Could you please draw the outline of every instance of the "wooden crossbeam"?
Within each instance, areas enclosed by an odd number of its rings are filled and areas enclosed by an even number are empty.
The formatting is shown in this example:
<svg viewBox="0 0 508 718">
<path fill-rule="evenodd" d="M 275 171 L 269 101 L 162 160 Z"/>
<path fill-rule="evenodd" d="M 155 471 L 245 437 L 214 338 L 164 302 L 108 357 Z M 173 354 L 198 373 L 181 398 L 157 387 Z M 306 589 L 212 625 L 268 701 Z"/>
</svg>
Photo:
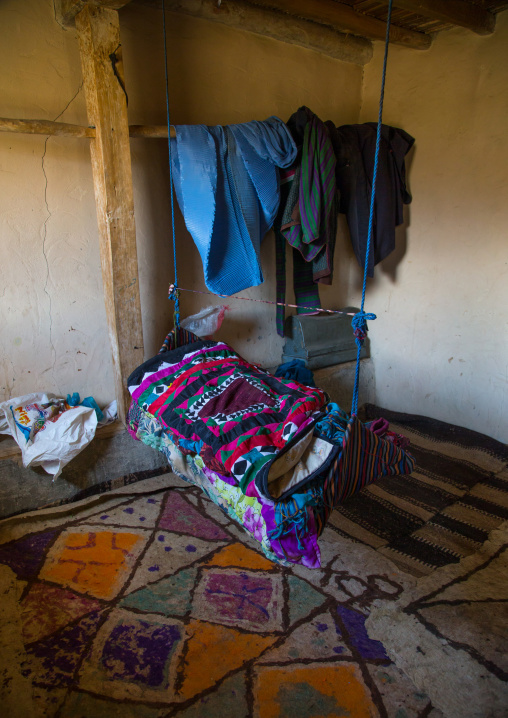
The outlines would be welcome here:
<svg viewBox="0 0 508 718">
<path fill-rule="evenodd" d="M 386 23 L 374 18 L 355 11 L 350 7 L 334 0 L 250 0 L 257 5 L 283 12 L 290 16 L 295 16 L 321 24 L 330 26 L 337 30 L 354 34 L 372 40 L 385 40 Z M 390 31 L 390 39 L 392 43 L 415 49 L 427 49 L 431 46 L 432 38 L 428 35 L 400 27 L 392 24 Z"/>
<path fill-rule="evenodd" d="M 167 125 L 160 126 L 156 125 L 152 126 L 148 125 L 129 125 L 129 131 L 130 137 L 151 138 L 168 138 L 168 129 Z M 176 133 L 173 126 L 171 129 L 170 137 L 176 137 Z"/>
<path fill-rule="evenodd" d="M 89 124 L 95 127 L 95 138 L 90 138 L 90 144 L 99 232 L 100 252 L 107 321 L 112 352 L 115 387 L 119 417 L 124 422 L 130 399 L 125 379 L 143 360 L 143 343 L 137 256 L 131 162 L 127 113 L 127 102 L 124 79 L 118 12 L 105 7 L 86 5 L 75 19 L 79 42 L 84 86 Z"/>
<path fill-rule="evenodd" d="M 4 118 L 0 118 L 0 132 L 22 133 L 29 134 L 38 134 L 50 136 L 67 136 L 87 138 L 94 138 L 96 135 L 95 127 L 87 127 L 64 123 L 42 120 L 28 120 Z M 167 125 L 158 126 L 142 125 L 129 125 L 129 137 L 162 138 L 168 138 L 168 130 Z M 171 138 L 176 136 L 175 130 L 171 126 Z"/>
<path fill-rule="evenodd" d="M 399 8 L 416 13 L 430 19 L 437 20 L 466 28 L 480 35 L 485 35 L 493 33 L 495 28 L 495 15 L 478 5 L 474 5 L 460 0 L 394 0 L 394 5 Z M 383 0 L 387 5 L 389 0 Z"/>
<path fill-rule="evenodd" d="M 0 118 L 0 131 L 8 132 L 50 135 L 60 135 L 78 137 L 95 137 L 95 128 L 89 127 L 84 127 L 71 124 L 42 120 L 24 120 L 4 118 Z"/>
</svg>

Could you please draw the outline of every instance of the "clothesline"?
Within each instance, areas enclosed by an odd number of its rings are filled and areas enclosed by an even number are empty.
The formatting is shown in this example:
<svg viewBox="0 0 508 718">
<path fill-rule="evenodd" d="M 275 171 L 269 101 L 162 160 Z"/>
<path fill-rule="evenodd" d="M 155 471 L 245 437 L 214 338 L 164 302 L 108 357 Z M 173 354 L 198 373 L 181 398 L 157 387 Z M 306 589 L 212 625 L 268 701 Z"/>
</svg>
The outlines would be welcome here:
<svg viewBox="0 0 508 718">
<path fill-rule="evenodd" d="M 298 305 L 246 297 L 232 295 L 218 294 L 207 291 L 178 287 L 176 292 L 184 291 L 212 296 L 218 296 L 222 298 L 242 300 L 267 304 L 275 306 L 280 306 L 299 309 L 308 309 L 310 313 L 314 314 L 319 313 L 337 314 L 354 317 L 358 312 L 353 311 L 335 310 Z M 172 299 L 175 288 L 175 284 L 170 284 L 168 298 Z"/>
</svg>

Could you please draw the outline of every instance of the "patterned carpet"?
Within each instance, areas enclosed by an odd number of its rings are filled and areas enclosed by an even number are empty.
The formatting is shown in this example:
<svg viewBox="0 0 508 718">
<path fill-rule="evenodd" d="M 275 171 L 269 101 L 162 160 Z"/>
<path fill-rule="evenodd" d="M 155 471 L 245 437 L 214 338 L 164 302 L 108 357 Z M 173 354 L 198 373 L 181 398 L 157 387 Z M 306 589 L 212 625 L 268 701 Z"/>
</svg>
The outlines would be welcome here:
<svg viewBox="0 0 508 718">
<path fill-rule="evenodd" d="M 409 590 L 395 603 L 376 607 L 367 621 L 370 635 L 382 637 L 389 649 L 397 659 L 397 664 L 433 697 L 448 718 L 505 718 L 508 713 L 508 529 L 508 522 L 491 534 L 488 540 L 477 553 L 456 564 L 448 566 L 419 581 L 417 587 Z"/>
<path fill-rule="evenodd" d="M 364 624 L 373 602 L 392 603 L 417 582 L 375 551 L 326 529 L 321 540 L 323 569 L 278 568 L 257 551 L 253 541 L 197 490 L 166 474 L 72 506 L 11 519 L 0 526 L 0 641 L 0 699 L 4 715 L 55 718 L 159 718 L 168 717 L 302 718 L 324 716 L 416 718 L 439 718 L 441 714 L 388 657 L 381 641 L 369 639 Z"/>
<path fill-rule="evenodd" d="M 508 448 L 484 436 L 420 417 L 406 417 L 367 406 L 367 419 L 383 414 L 396 432 L 408 435 L 419 466 L 413 476 L 382 480 L 335 511 L 320 540 L 322 569 L 282 568 L 267 561 L 251 538 L 197 490 L 161 469 L 141 472 L 85 490 L 81 501 L 11 518 L 0 523 L 0 706 L 8 718 L 201 718 L 213 716 L 244 718 L 317 718 L 323 716 L 398 718 L 434 718 L 451 717 L 497 718 L 505 715 L 508 674 L 504 648 L 507 644 L 506 527 L 501 524 L 508 516 Z"/>
<path fill-rule="evenodd" d="M 428 575 L 440 567 L 455 563 L 479 550 L 491 531 L 508 519 L 508 447 L 482 434 L 428 418 L 391 412 L 372 405 L 365 405 L 363 419 L 370 420 L 382 416 L 389 420 L 391 429 L 410 438 L 410 452 L 415 457 L 417 466 L 411 476 L 387 477 L 346 501 L 344 505 L 333 512 L 329 524 L 341 535 L 351 537 L 376 549 L 406 571 L 416 576 Z"/>
</svg>

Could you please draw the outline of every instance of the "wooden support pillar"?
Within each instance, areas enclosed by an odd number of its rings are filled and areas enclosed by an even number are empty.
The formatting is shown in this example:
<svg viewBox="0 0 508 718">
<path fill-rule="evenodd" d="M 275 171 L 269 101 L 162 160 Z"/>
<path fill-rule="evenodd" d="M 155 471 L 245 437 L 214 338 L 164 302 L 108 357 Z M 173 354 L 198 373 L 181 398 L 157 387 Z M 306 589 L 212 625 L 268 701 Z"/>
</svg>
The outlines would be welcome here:
<svg viewBox="0 0 508 718">
<path fill-rule="evenodd" d="M 95 137 L 90 139 L 91 154 L 99 232 L 101 262 L 108 327 L 113 359 L 115 386 L 119 417 L 124 422 L 130 399 L 125 379 L 143 360 L 143 346 L 133 194 L 126 91 L 124 83 L 118 12 L 109 8 L 86 5 L 75 18 L 79 38 L 82 68 L 89 125 L 95 126 Z"/>
</svg>

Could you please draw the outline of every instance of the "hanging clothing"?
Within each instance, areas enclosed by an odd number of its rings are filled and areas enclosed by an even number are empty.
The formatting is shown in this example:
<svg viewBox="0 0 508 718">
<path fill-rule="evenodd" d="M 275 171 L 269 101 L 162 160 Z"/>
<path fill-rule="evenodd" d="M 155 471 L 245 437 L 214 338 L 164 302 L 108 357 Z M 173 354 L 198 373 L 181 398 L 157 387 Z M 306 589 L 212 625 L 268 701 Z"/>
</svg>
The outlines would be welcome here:
<svg viewBox="0 0 508 718">
<path fill-rule="evenodd" d="M 286 292 L 286 238 L 281 231 L 281 225 L 290 222 L 293 211 L 298 202 L 301 168 L 297 167 L 281 171 L 281 199 L 279 212 L 274 225 L 276 260 L 276 328 L 279 336 L 284 337 L 284 331 Z M 313 266 L 311 262 L 306 262 L 299 251 L 293 247 L 293 284 L 295 301 L 298 306 L 297 313 L 309 314 L 313 312 L 308 307 L 317 309 L 321 308 L 318 285 L 313 281 Z"/>
<path fill-rule="evenodd" d="M 337 226 L 338 203 L 335 174 L 335 156 L 327 129 L 322 121 L 307 107 L 302 107 L 288 120 L 288 126 L 299 149 L 299 158 L 294 167 L 282 173 L 284 184 L 282 190 L 280 209 L 275 223 L 277 279 L 276 295 L 278 304 L 276 312 L 276 327 L 279 335 L 284 336 L 284 306 L 286 290 L 285 240 L 293 247 L 293 269 L 295 300 L 297 305 L 319 309 L 321 305 L 317 283 L 331 284 L 333 276 L 333 260 Z M 296 311 L 305 314 L 312 313 L 309 309 L 303 308 Z"/>
<path fill-rule="evenodd" d="M 346 215 L 354 251 L 360 266 L 364 268 L 365 264 L 377 129 L 377 123 L 368 123 L 357 125 L 345 125 L 337 128 L 330 122 L 326 122 L 336 157 L 336 176 L 340 199 L 340 212 Z M 412 199 L 406 185 L 405 156 L 414 144 L 414 138 L 401 129 L 382 124 L 377 176 L 371 253 L 368 262 L 368 276 L 373 277 L 374 266 L 388 256 L 395 249 L 395 227 L 403 223 L 403 204 L 409 204 Z"/>
<path fill-rule="evenodd" d="M 262 122 L 256 121 L 237 125 L 209 127 L 203 125 L 187 126 L 176 126 L 176 138 L 171 140 L 173 180 L 177 199 L 188 229 L 199 251 L 203 264 L 206 287 L 214 293 L 230 295 L 263 282 L 259 254 L 261 241 L 274 222 L 279 204 L 279 180 L 278 167 L 289 167 L 297 156 L 296 146 L 286 125 L 276 116 Z"/>
<path fill-rule="evenodd" d="M 336 162 L 333 147 L 324 123 L 307 107 L 302 107 L 287 121 L 294 137 L 298 141 L 303 124 L 303 137 L 301 143 L 301 159 L 298 192 L 298 201 L 293 208 L 290 221 L 282 224 L 281 231 L 290 245 L 299 250 L 305 261 L 313 263 L 313 279 L 331 285 L 333 270 L 333 254 L 337 224 L 336 180 L 335 176 Z"/>
</svg>

